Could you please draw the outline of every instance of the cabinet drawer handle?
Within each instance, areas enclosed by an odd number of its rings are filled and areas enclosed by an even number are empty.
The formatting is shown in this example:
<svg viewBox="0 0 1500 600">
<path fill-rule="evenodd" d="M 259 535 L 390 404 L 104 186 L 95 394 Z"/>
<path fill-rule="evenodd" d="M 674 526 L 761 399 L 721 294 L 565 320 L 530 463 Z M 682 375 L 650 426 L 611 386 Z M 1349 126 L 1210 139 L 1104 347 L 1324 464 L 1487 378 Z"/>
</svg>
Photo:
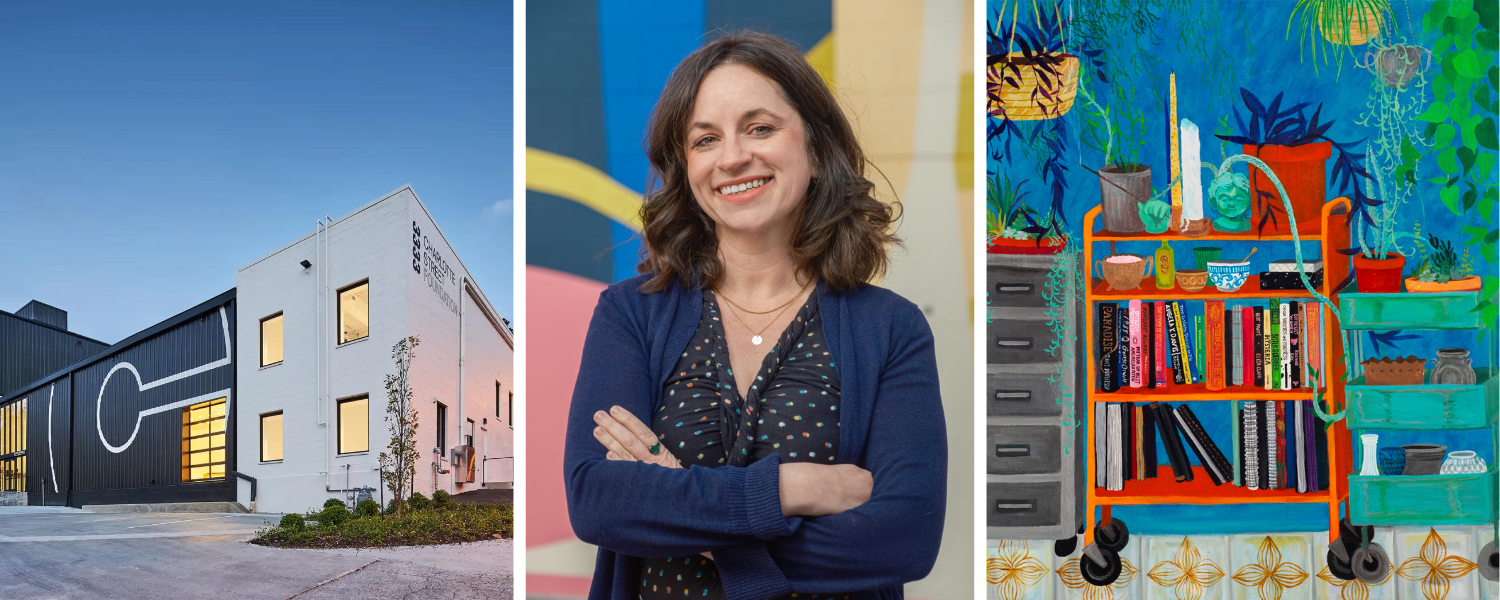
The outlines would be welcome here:
<svg viewBox="0 0 1500 600">
<path fill-rule="evenodd" d="M 1012 514 L 1031 512 L 1035 511 L 1037 507 L 1034 501 L 1016 499 L 997 499 L 995 507 L 995 513 Z"/>
<path fill-rule="evenodd" d="M 1032 340 L 1028 338 L 996 338 L 996 345 L 1001 348 L 1027 350 L 1032 348 Z"/>
<path fill-rule="evenodd" d="M 996 283 L 996 290 L 998 294 L 1017 295 L 1033 294 L 1035 289 L 1034 284 L 1020 283 L 1002 283 Z"/>
<path fill-rule="evenodd" d="M 1026 401 L 1032 399 L 1032 392 L 1029 390 L 995 390 L 995 400 L 1022 401 Z"/>
<path fill-rule="evenodd" d="M 995 444 L 995 451 L 996 458 L 1017 458 L 1030 456 L 1029 444 Z"/>
</svg>

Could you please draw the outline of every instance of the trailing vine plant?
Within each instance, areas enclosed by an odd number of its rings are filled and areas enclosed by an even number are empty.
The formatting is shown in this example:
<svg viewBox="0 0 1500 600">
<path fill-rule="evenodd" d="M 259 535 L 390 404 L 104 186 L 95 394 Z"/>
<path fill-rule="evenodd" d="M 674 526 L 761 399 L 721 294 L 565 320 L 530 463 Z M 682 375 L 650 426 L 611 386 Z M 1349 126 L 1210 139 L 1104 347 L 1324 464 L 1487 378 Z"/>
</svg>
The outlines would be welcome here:
<svg viewBox="0 0 1500 600">
<path fill-rule="evenodd" d="M 1072 343 L 1079 335 L 1076 328 L 1088 325 L 1076 321 L 1070 313 L 1081 299 L 1083 291 L 1083 274 L 1078 264 L 1082 249 L 1077 241 L 1070 238 L 1061 252 L 1057 253 L 1049 270 L 1042 296 L 1046 304 L 1046 322 L 1053 335 L 1046 351 L 1052 356 L 1067 359 L 1069 355 L 1066 344 Z M 1083 425 L 1076 420 L 1075 406 L 1077 390 L 1065 367 L 1067 360 L 1058 360 L 1048 381 L 1057 385 L 1059 392 L 1054 402 L 1061 407 L 1063 427 L 1077 427 Z M 1062 455 L 1071 455 L 1073 436 L 1064 436 L 1062 444 Z M 1087 369 L 1089 365 L 1075 365 L 1075 369 Z M 1071 357 L 1075 362 L 1081 360 L 1077 355 Z M 1069 322 L 1073 323 L 1073 330 L 1069 331 Z"/>
</svg>

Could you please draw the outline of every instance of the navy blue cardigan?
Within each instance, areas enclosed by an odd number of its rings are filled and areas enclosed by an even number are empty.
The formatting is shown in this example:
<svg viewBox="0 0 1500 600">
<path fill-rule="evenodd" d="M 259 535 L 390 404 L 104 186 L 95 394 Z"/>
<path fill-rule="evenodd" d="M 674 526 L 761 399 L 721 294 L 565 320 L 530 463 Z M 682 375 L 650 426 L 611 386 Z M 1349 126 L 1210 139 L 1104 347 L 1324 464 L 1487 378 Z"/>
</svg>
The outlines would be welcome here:
<svg viewBox="0 0 1500 600">
<path fill-rule="evenodd" d="M 872 472 L 874 484 L 870 501 L 844 513 L 814 518 L 782 517 L 779 494 L 779 456 L 773 455 L 745 467 L 671 469 L 645 463 L 606 460 L 605 450 L 592 435 L 594 413 L 618 404 L 640 418 L 656 411 L 668 375 L 700 321 L 703 291 L 673 284 L 667 291 L 645 295 L 638 290 L 646 275 L 613 284 L 602 293 L 589 326 L 568 420 L 564 467 L 570 521 L 577 538 L 600 547 L 589 599 L 634 598 L 639 557 L 678 557 L 711 550 L 729 600 L 756 600 L 791 593 L 832 593 L 864 590 L 862 598 L 902 598 L 902 584 L 927 576 L 936 560 L 944 521 L 947 459 L 946 436 L 932 334 L 923 313 L 913 304 L 890 291 L 870 285 L 835 293 L 819 282 L 816 291 L 828 346 L 836 362 L 841 391 L 838 463 L 857 465 Z"/>
</svg>

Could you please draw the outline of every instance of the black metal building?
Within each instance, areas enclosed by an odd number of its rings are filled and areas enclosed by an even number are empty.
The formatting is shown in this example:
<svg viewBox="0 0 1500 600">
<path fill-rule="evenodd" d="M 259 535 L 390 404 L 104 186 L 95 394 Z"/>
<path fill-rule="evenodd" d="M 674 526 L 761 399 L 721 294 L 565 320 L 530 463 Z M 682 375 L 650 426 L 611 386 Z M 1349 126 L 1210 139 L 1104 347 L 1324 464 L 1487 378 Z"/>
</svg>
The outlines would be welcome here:
<svg viewBox="0 0 1500 600">
<path fill-rule="evenodd" d="M 10 414 L 21 414 L 25 424 L 24 481 L 29 504 L 76 506 L 127 503 L 229 501 L 235 500 L 234 415 L 235 385 L 235 290 L 230 290 L 13 392 L 0 401 L 0 416 L 14 404 Z"/>
<path fill-rule="evenodd" d="M 0 402 L 19 387 L 36 381 L 66 366 L 103 350 L 108 344 L 68 331 L 67 311 L 33 300 L 15 313 L 0 311 Z"/>
</svg>

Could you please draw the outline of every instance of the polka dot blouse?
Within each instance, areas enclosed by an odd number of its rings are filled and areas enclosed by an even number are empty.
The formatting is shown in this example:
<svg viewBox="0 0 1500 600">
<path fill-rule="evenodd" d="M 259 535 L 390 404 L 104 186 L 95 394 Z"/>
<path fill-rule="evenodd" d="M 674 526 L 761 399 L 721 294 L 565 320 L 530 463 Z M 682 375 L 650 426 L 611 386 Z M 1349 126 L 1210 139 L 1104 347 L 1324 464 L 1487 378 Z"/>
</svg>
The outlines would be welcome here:
<svg viewBox="0 0 1500 600">
<path fill-rule="evenodd" d="M 838 449 L 839 389 L 835 365 L 825 342 L 815 294 L 809 298 L 763 360 L 746 397 L 741 399 L 730 362 L 721 315 L 715 296 L 705 290 L 701 321 L 664 387 L 663 401 L 649 423 L 666 450 L 670 450 L 685 467 L 745 466 L 774 453 L 784 462 L 810 462 L 834 464 Z M 667 598 L 724 598 L 723 589 L 713 561 L 696 555 L 666 559 L 643 559 L 638 596 L 643 600 Z M 842 595 L 819 595 L 836 598 Z"/>
</svg>

